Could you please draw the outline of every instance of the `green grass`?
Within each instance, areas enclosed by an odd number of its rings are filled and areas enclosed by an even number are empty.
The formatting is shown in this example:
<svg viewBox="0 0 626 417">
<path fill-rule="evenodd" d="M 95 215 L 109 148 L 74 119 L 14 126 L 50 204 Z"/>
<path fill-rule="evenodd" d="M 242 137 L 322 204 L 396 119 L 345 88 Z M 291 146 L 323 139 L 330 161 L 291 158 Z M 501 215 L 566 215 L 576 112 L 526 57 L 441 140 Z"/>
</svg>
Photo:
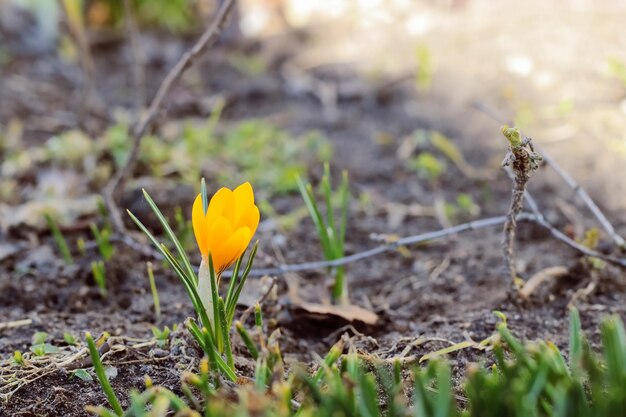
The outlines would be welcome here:
<svg viewBox="0 0 626 417">
<path fill-rule="evenodd" d="M 570 342 L 568 360 L 551 342 L 541 341 L 523 343 L 512 335 L 504 321 L 498 324 L 496 334 L 489 339 L 493 350 L 491 365 L 483 364 L 470 365 L 461 380 L 453 381 L 452 368 L 444 360 L 432 360 L 425 367 L 401 370 L 399 360 L 376 360 L 356 354 L 354 350 L 342 355 L 343 342 L 338 343 L 320 363 L 319 371 L 315 375 L 295 366 L 284 378 L 282 360 L 276 345 L 263 350 L 257 360 L 256 383 L 237 387 L 238 400 L 224 395 L 219 379 L 212 378 L 207 362 L 200 366 L 200 374 L 185 374 L 182 379 L 182 398 L 163 388 L 149 386 L 143 394 L 132 394 L 132 406 L 122 413 L 126 416 L 149 416 L 148 408 L 162 407 L 164 416 L 168 410 L 182 415 L 223 417 L 230 416 L 250 417 L 260 415 L 270 417 L 551 417 L 612 417 L 624 415 L 626 408 L 626 334 L 621 319 L 616 316 L 607 317 L 601 326 L 602 354 L 594 353 L 581 330 L 578 311 L 572 310 L 570 322 Z M 92 412 L 102 416 L 121 415 L 119 411 L 115 414 L 102 408 L 91 408 Z"/>
</svg>

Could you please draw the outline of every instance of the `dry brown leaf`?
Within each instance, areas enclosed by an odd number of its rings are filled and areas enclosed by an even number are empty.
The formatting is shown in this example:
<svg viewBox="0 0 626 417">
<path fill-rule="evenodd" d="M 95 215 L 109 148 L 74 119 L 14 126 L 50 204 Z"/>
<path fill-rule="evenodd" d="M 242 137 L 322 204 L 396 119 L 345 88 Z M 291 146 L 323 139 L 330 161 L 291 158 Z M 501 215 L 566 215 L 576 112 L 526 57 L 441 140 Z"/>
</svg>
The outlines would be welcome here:
<svg viewBox="0 0 626 417">
<path fill-rule="evenodd" d="M 347 305 L 343 306 L 339 305 L 329 305 L 305 302 L 296 303 L 295 306 L 304 310 L 309 314 L 330 317 L 338 317 L 347 321 L 350 322 L 360 321 L 368 325 L 375 325 L 378 320 L 378 316 L 373 312 L 355 305 Z"/>
</svg>

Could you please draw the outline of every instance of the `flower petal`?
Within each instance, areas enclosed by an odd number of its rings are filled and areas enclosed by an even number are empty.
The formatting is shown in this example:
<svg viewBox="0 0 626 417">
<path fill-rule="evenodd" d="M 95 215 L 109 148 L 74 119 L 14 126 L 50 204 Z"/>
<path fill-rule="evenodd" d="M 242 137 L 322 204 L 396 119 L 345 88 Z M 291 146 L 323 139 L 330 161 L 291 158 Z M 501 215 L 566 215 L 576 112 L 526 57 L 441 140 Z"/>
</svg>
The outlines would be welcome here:
<svg viewBox="0 0 626 417">
<path fill-rule="evenodd" d="M 192 209 L 192 224 L 195 237 L 200 251 L 203 256 L 207 256 L 208 252 L 208 240 L 207 242 L 208 234 L 207 219 L 203 211 L 203 206 L 201 194 L 198 194 L 193 204 Z"/>
<path fill-rule="evenodd" d="M 223 216 L 232 222 L 233 219 L 235 200 L 233 193 L 230 189 L 224 187 L 220 189 L 214 194 L 209 203 L 209 206 L 207 212 L 207 218 L 210 225 L 218 216 Z"/>
<path fill-rule="evenodd" d="M 254 195 L 252 187 L 249 182 L 245 182 L 234 189 L 233 194 L 235 202 L 233 222 L 234 225 L 239 225 L 241 219 L 250 207 L 254 205 Z"/>
<path fill-rule="evenodd" d="M 243 215 L 239 222 L 238 227 L 248 227 L 251 232 L 251 239 L 253 235 L 254 236 L 260 220 L 260 213 L 258 207 L 253 205 L 252 207 L 248 208 L 247 212 Z"/>
<path fill-rule="evenodd" d="M 207 229 L 208 231 L 208 235 L 207 239 L 209 250 L 213 253 L 221 246 L 226 242 L 233 233 L 233 229 L 231 224 L 229 220 L 225 217 L 219 216 L 211 223 Z"/>
<path fill-rule="evenodd" d="M 238 228 L 225 242 L 216 247 L 212 254 L 214 265 L 216 272 L 220 273 L 224 270 L 239 258 L 248 245 L 252 236 L 250 229 L 246 227 Z"/>
</svg>

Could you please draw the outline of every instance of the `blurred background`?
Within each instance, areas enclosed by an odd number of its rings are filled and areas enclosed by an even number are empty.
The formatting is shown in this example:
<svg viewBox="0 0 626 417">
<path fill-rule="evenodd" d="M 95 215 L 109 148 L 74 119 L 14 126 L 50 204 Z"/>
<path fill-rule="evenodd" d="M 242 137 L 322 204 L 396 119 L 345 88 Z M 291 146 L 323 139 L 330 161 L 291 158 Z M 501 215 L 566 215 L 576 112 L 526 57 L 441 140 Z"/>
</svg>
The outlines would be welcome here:
<svg viewBox="0 0 626 417">
<path fill-rule="evenodd" d="M 549 151 L 608 208 L 617 212 L 626 206 L 626 182 L 621 174 L 626 157 L 626 39 L 622 33 L 626 4 L 622 1 L 545 1 L 434 0 L 430 1 L 384 0 L 242 0 L 222 42 L 248 43 L 227 58 L 237 70 L 256 77 L 258 89 L 269 88 L 260 81 L 264 72 L 278 72 L 292 94 L 314 94 L 321 102 L 326 122 L 333 123 L 338 116 L 337 102 L 362 95 L 366 90 L 400 88 L 413 99 L 397 111 L 442 130 L 455 133 L 464 148 L 495 145 L 498 125 L 472 106 L 483 102 L 517 123 Z M 128 27 L 122 0 L 1 0 L 0 7 L 0 123 L 4 133 L 23 128 L 25 140 L 48 140 L 49 134 L 81 124 L 91 134 L 101 133 L 105 121 L 124 119 L 123 110 L 133 103 L 131 48 L 125 48 Z M 179 39 L 190 40 L 202 29 L 214 10 L 214 0 L 131 0 L 130 4 L 140 33 L 139 59 L 144 67 L 142 102 L 151 97 L 162 76 L 183 50 Z M 207 74 L 195 68 L 184 78 L 192 84 L 195 76 L 220 85 L 220 74 Z M 220 90 L 198 98 L 208 112 Z M 99 113 L 99 120 L 83 121 L 76 109 Z M 175 96 L 173 108 L 179 110 L 191 101 Z M 93 57 L 81 60 L 81 49 L 87 44 Z M 122 54 L 110 61 L 111 50 L 122 44 Z M 220 91 L 237 90 L 225 80 Z"/>
<path fill-rule="evenodd" d="M 377 146 L 389 144 L 412 152 L 405 135 L 421 130 L 446 134 L 475 167 L 496 168 L 504 146 L 498 134 L 500 123 L 485 113 L 485 107 L 519 126 L 552 154 L 611 214 L 623 222 L 626 205 L 626 129 L 626 40 L 622 33 L 626 4 L 621 1 L 584 1 L 394 0 L 241 0 L 216 52 L 210 52 L 188 72 L 166 100 L 167 114 L 157 129 L 161 139 L 145 140 L 141 173 L 190 180 L 202 174 L 228 181 L 259 177 L 270 189 L 265 196 L 294 190 L 293 173 L 301 173 L 313 162 L 349 154 L 345 164 L 362 167 L 377 151 L 360 153 L 353 140 L 341 140 L 341 131 Z M 95 192 L 124 160 L 128 151 L 127 126 L 144 110 L 164 75 L 207 24 L 218 3 L 210 0 L 0 0 L 0 131 L 3 154 L 0 189 L 5 229 L 35 217 L 14 210 L 15 204 L 36 201 L 46 187 L 73 184 L 55 195 L 78 194 L 82 186 Z M 291 136 L 306 137 L 291 153 L 276 158 L 302 162 L 279 172 L 260 173 L 261 167 L 234 159 L 250 142 L 249 136 L 275 137 L 283 127 L 286 144 Z M 190 160 L 190 147 L 214 153 L 224 140 L 202 141 L 202 137 L 211 135 L 219 120 L 255 118 L 254 126 L 239 125 L 230 136 L 231 161 L 217 161 L 207 168 L 206 160 Z M 81 164 L 89 179 L 88 184 L 62 169 L 35 173 L 31 169 L 58 157 L 67 164 Z M 305 104 L 298 111 L 281 106 L 284 97 Z M 168 123 L 183 118 L 200 120 L 192 130 L 188 124 Z M 545 173 L 543 183 L 560 188 L 551 173 Z M 373 122 L 364 116 L 375 114 L 388 123 Z M 182 135 L 187 146 L 169 146 Z M 260 138 L 257 151 L 268 144 Z M 93 209 L 94 200 L 84 203 Z"/>
</svg>

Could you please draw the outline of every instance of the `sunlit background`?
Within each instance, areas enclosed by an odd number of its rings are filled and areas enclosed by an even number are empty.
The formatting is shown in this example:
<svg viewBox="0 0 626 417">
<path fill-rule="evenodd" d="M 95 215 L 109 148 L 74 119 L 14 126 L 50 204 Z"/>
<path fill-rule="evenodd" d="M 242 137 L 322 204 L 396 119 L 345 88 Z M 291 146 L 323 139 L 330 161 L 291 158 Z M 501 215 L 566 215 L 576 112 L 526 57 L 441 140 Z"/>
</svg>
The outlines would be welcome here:
<svg viewBox="0 0 626 417">
<path fill-rule="evenodd" d="M 306 32 L 307 41 L 300 44 L 286 71 L 304 72 L 320 68 L 349 69 L 362 74 L 362 80 L 373 83 L 415 80 L 405 86 L 416 99 L 403 110 L 418 120 L 427 120 L 432 127 L 452 133 L 465 147 L 498 146 L 497 123 L 476 109 L 476 105 L 487 105 L 514 121 L 548 150 L 605 206 L 614 212 L 626 208 L 626 182 L 623 170 L 626 157 L 626 39 L 623 35 L 623 23 L 626 19 L 626 4 L 621 1 L 523 1 L 459 0 L 437 1 L 390 0 L 245 0 L 240 2 L 236 21 L 229 30 L 247 38 L 266 39 L 270 48 L 288 44 L 298 31 Z M 1 0 L 0 5 L 0 25 L 5 33 L 13 34 L 27 47 L 16 53 L 35 56 L 54 51 L 69 61 L 78 60 L 76 46 L 69 41 L 57 0 Z M 140 25 L 163 27 L 174 35 L 196 33 L 210 16 L 216 4 L 209 0 L 141 1 L 135 1 Z M 124 26 L 122 1 L 86 0 L 85 24 L 105 39 L 113 29 Z M 252 73 L 264 65 L 251 57 L 242 57 L 239 64 Z M 0 45 L 0 63 L 9 61 L 14 50 L 8 44 Z M 12 98 L 5 90 L 20 89 L 10 79 L 3 77 L 4 101 Z M 5 126 L 11 118 L 4 114 Z"/>
</svg>

